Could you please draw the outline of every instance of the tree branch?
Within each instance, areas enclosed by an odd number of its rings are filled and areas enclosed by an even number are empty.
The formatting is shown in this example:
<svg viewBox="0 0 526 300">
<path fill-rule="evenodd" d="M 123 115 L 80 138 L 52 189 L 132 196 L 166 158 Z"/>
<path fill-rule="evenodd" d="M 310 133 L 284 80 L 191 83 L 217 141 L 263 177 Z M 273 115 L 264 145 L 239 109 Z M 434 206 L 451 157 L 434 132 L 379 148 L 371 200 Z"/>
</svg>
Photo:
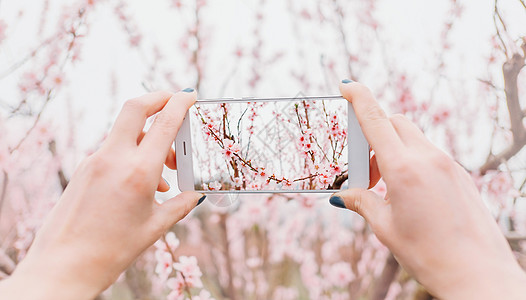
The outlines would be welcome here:
<svg viewBox="0 0 526 300">
<path fill-rule="evenodd" d="M 391 252 L 387 259 L 383 270 L 380 276 L 376 282 L 373 290 L 371 294 L 372 295 L 370 299 L 375 300 L 380 300 L 384 299 L 388 292 L 392 282 L 393 282 L 399 269 L 399 265 Z"/>
<path fill-rule="evenodd" d="M 64 172 L 62 168 L 59 168 L 57 172 L 57 174 L 59 178 L 61 186 L 63 191 L 65 190 L 69 182 L 66 178 Z M 53 156 L 54 157 L 56 157 L 56 144 L 55 140 L 51 140 L 49 143 L 49 149 Z"/>
<path fill-rule="evenodd" d="M 1 220 L 1 215 L 2 209 L 6 195 L 7 190 L 8 180 L 9 180 L 7 172 L 4 170 L 2 170 L 3 175 L 2 190 L 0 194 L 0 218 Z"/>
<path fill-rule="evenodd" d="M 0 250 L 0 272 L 9 275 L 14 271 L 16 265 L 14 261 L 2 250 Z"/>
<path fill-rule="evenodd" d="M 511 125 L 511 130 L 513 137 L 513 142 L 504 150 L 496 155 L 490 154 L 483 166 L 479 170 L 481 174 L 484 174 L 490 170 L 495 170 L 504 162 L 508 160 L 520 151 L 526 144 L 526 129 L 523 124 L 524 114 L 519 102 L 518 85 L 518 77 L 520 72 L 525 65 L 525 57 L 517 53 L 516 53 L 504 63 L 502 68 L 504 77 L 506 101 Z M 526 42 L 523 41 L 522 47 L 523 51 L 526 49 Z"/>
</svg>

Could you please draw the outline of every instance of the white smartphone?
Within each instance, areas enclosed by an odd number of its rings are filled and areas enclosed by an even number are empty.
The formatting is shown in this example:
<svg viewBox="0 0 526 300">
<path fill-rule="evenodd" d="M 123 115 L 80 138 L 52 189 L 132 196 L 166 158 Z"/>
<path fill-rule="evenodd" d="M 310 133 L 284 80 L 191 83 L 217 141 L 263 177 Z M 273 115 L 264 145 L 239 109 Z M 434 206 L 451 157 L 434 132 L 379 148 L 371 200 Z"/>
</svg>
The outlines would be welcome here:
<svg viewBox="0 0 526 300">
<path fill-rule="evenodd" d="M 178 183 L 180 191 L 197 191 L 210 194 L 219 193 L 309 193 L 332 192 L 352 187 L 367 188 L 369 184 L 369 146 L 362 132 L 351 104 L 341 96 L 327 96 L 305 97 L 301 96 L 292 98 L 254 98 L 198 100 L 189 110 L 175 140 L 175 147 L 178 172 Z"/>
</svg>

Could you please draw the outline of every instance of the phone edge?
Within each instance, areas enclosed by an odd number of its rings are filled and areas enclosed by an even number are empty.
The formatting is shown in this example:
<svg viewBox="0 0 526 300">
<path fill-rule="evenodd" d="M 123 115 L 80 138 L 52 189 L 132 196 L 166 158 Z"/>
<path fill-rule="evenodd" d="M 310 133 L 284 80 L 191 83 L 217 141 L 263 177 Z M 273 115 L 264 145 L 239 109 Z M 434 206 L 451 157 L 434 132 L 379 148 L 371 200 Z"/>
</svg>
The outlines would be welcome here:
<svg viewBox="0 0 526 300">
<path fill-rule="evenodd" d="M 348 131 L 347 136 L 349 169 L 352 169 L 352 173 L 348 171 L 348 188 L 361 188 L 368 189 L 370 182 L 370 147 L 364 135 L 355 113 L 354 109 L 351 102 L 348 102 Z"/>
<path fill-rule="evenodd" d="M 175 147 L 177 170 L 177 179 L 178 187 L 180 191 L 194 191 L 195 189 L 193 162 L 192 148 L 191 125 L 189 114 L 189 111 L 187 111 L 177 135 L 174 141 Z M 184 177 L 179 175 L 184 172 Z"/>
</svg>

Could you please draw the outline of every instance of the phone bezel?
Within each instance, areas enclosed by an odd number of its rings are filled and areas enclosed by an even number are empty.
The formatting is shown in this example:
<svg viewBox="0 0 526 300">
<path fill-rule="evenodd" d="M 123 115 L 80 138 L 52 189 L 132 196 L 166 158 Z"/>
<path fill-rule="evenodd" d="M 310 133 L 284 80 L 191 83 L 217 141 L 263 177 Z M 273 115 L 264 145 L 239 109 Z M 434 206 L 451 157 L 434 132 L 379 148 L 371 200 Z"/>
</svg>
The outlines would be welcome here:
<svg viewBox="0 0 526 300">
<path fill-rule="evenodd" d="M 194 190 L 194 178 L 192 154 L 192 142 L 189 111 L 187 112 L 177 135 L 174 141 L 176 157 L 178 186 L 181 191 L 197 191 L 206 194 L 245 194 L 261 193 L 265 194 L 276 193 L 333 193 L 341 190 L 265 190 L 221 190 L 217 191 L 207 190 Z M 352 104 L 348 101 L 348 141 L 352 141 L 352 147 L 348 146 L 348 161 L 353 161 L 353 172 L 348 172 L 348 188 L 368 188 L 370 179 L 369 170 L 370 148 L 364 136 L 355 114 Z M 258 98 L 247 97 L 245 98 L 231 98 L 207 99 L 197 100 L 195 104 L 214 104 L 238 102 L 248 103 L 249 102 L 278 102 L 282 101 L 315 100 L 336 100 L 345 99 L 341 96 L 304 96 L 300 97 Z M 180 174 L 186 174 L 181 177 Z"/>
</svg>

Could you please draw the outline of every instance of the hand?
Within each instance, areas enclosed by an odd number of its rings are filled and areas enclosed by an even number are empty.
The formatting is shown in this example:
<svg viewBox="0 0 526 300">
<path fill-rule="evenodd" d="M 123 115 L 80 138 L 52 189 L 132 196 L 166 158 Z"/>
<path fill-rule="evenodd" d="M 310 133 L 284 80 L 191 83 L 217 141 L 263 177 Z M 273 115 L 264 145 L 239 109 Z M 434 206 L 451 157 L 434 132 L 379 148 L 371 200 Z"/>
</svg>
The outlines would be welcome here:
<svg viewBox="0 0 526 300">
<path fill-rule="evenodd" d="M 483 203 L 477 189 L 468 173 L 458 164 L 428 141 L 420 130 L 405 117 L 398 115 L 388 118 L 365 85 L 350 82 L 345 85 L 345 80 L 340 86 L 341 94 L 353 104 L 360 125 L 375 154 L 371 162 L 371 187 L 383 176 L 387 189 L 386 200 L 371 191 L 360 189 L 352 189 L 334 194 L 330 200 L 331 204 L 353 210 L 365 218 L 380 241 L 390 249 L 400 264 L 422 284 L 432 294 L 441 299 L 524 299 L 526 295 L 526 276 L 516 261 L 508 244 L 495 221 Z"/>
<path fill-rule="evenodd" d="M 63 194 L 39 231 L 26 257 L 19 265 L 12 276 L 0 285 L 0 294 L 13 296 L 8 299 L 91 299 L 112 284 L 137 256 L 150 246 L 169 228 L 184 217 L 205 197 L 201 193 L 185 192 L 159 205 L 154 199 L 155 189 L 168 190 L 161 176 L 164 163 L 175 170 L 175 157 L 171 147 L 187 110 L 196 101 L 196 91 L 188 89 L 174 94 L 167 92 L 155 92 L 126 102 L 107 139 L 99 150 L 80 164 Z M 160 111 L 147 134 L 142 132 L 146 118 Z"/>
</svg>

